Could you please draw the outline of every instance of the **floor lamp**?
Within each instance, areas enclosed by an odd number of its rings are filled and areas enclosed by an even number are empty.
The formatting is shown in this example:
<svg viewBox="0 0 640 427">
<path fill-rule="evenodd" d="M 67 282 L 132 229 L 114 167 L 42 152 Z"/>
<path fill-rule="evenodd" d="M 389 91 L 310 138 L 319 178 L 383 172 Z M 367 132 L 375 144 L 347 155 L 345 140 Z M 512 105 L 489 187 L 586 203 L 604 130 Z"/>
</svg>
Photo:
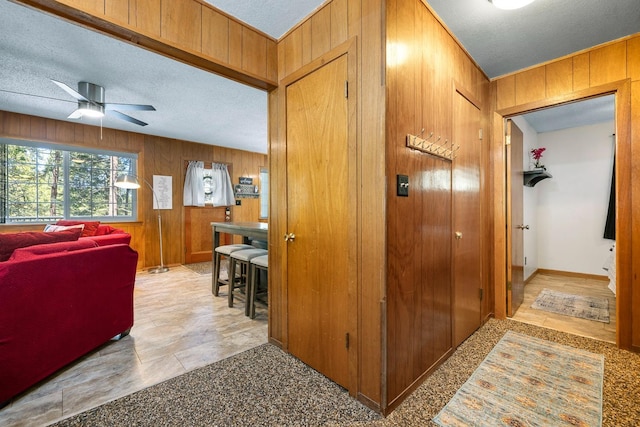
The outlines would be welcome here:
<svg viewBox="0 0 640 427">
<path fill-rule="evenodd" d="M 150 273 L 163 273 L 169 271 L 169 268 L 164 265 L 163 258 L 163 246 L 162 227 L 161 216 L 159 208 L 159 203 L 156 192 L 148 181 L 143 178 L 143 182 L 150 188 L 154 197 L 156 203 L 158 214 L 159 241 L 160 253 L 160 266 L 152 268 L 147 271 Z M 128 189 L 140 189 L 140 184 L 136 176 L 127 174 L 118 177 L 115 184 L 116 187 Z"/>
</svg>

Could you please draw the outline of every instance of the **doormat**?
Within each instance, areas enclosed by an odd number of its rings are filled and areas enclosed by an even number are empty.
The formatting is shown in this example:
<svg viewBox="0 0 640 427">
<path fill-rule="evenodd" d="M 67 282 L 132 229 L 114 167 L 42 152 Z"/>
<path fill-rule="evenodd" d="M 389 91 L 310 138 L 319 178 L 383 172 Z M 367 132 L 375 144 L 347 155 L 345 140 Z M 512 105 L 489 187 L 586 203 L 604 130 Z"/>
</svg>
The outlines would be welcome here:
<svg viewBox="0 0 640 427">
<path fill-rule="evenodd" d="M 212 263 L 213 262 L 210 261 L 206 262 L 194 263 L 188 264 L 184 264 L 185 267 L 199 274 L 203 275 L 212 273 Z"/>
<path fill-rule="evenodd" d="M 609 302 L 607 298 L 582 296 L 564 293 L 544 288 L 540 293 L 535 300 L 531 307 L 537 309 L 568 316 L 576 317 L 606 323 L 610 323 Z"/>
<path fill-rule="evenodd" d="M 440 426 L 588 426 L 602 426 L 602 403 L 604 356 L 586 351 L 517 333 L 508 331 L 461 388 L 433 420 Z"/>
</svg>

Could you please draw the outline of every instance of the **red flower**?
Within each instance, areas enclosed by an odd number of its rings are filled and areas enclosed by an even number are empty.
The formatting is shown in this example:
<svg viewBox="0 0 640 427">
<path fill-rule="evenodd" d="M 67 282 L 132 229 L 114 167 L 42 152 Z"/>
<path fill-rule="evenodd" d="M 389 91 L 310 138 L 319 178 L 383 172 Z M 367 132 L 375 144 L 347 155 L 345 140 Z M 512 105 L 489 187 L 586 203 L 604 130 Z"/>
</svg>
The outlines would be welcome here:
<svg viewBox="0 0 640 427">
<path fill-rule="evenodd" d="M 538 161 L 542 156 L 542 153 L 547 149 L 543 147 L 541 148 L 539 148 L 531 149 L 531 154 L 534 160 Z"/>
</svg>

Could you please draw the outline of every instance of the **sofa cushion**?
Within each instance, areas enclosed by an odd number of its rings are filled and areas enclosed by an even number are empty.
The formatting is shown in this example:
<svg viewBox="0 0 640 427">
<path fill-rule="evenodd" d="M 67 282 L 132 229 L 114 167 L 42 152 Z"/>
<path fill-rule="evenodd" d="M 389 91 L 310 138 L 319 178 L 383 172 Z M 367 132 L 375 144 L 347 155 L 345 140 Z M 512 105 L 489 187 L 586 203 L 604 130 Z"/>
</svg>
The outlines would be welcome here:
<svg viewBox="0 0 640 427">
<path fill-rule="evenodd" d="M 80 239 L 75 241 L 41 244 L 15 249 L 8 261 L 19 261 L 27 259 L 32 259 L 37 256 L 51 253 L 68 252 L 84 249 L 99 247 L 97 243 L 90 239 Z"/>
<path fill-rule="evenodd" d="M 114 231 L 118 231 L 119 230 L 115 228 L 105 224 L 100 224 L 97 229 L 95 234 L 93 235 L 96 236 L 107 235 L 113 233 Z"/>
<path fill-rule="evenodd" d="M 100 224 L 100 221 L 91 221 L 69 220 L 60 220 L 56 222 L 56 225 L 66 226 L 70 226 L 82 224 L 85 225 L 81 236 L 82 237 L 94 236 Z"/>
<path fill-rule="evenodd" d="M 74 228 L 78 228 L 82 230 L 84 229 L 84 224 L 80 224 L 76 225 L 68 226 L 59 225 L 47 224 L 44 229 L 45 232 L 56 232 L 63 231 Z"/>
<path fill-rule="evenodd" d="M 25 232 L 0 234 L 0 261 L 5 261 L 9 259 L 15 249 L 36 245 L 48 243 L 52 243 L 78 240 L 83 230 L 75 228 L 54 233 L 50 232 Z"/>
</svg>

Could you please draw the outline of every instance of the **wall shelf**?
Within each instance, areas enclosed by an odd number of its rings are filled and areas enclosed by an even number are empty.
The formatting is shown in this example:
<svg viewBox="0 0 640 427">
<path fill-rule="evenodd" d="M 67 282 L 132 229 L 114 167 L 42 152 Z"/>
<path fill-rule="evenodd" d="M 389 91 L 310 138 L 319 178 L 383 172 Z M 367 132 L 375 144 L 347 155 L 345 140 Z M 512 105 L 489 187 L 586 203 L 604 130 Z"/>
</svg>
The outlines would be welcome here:
<svg viewBox="0 0 640 427">
<path fill-rule="evenodd" d="M 547 178 L 552 178 L 552 175 L 546 171 L 547 170 L 543 168 L 529 171 L 524 171 L 523 176 L 524 185 L 529 187 L 533 187 L 539 182 Z"/>
</svg>

